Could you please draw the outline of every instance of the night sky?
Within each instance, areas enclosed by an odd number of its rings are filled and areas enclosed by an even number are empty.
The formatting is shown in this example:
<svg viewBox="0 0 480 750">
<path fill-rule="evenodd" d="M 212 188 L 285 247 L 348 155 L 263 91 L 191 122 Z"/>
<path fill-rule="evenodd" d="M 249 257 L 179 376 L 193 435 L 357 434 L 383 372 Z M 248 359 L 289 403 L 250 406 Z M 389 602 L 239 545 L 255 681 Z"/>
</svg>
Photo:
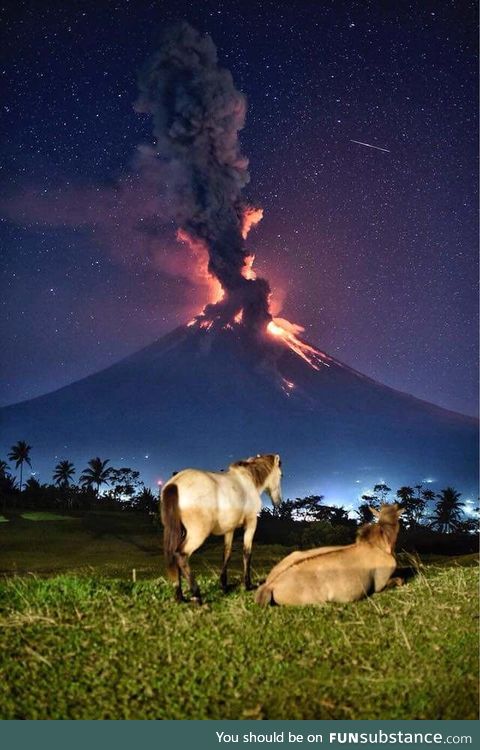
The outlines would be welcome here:
<svg viewBox="0 0 480 750">
<path fill-rule="evenodd" d="M 250 101 L 246 126 L 241 136 L 243 150 L 250 160 L 251 181 L 245 198 L 265 208 L 264 220 L 248 239 L 259 272 L 271 281 L 277 311 L 282 305 L 282 316 L 305 326 L 305 337 L 331 355 L 379 381 L 451 409 L 474 415 L 477 395 L 476 58 L 476 3 L 463 2 L 266 2 L 97 2 L 67 4 L 11 3 L 4 18 L 3 112 L 1 145 L 2 349 L 1 405 L 30 398 L 92 373 L 145 345 L 189 319 L 207 300 L 207 287 L 194 275 L 187 249 L 174 241 L 174 227 L 165 226 L 164 238 L 145 230 L 157 207 L 134 166 L 138 145 L 152 141 L 152 121 L 134 111 L 138 70 L 155 48 L 163 27 L 183 19 L 212 36 L 223 64 Z M 379 146 L 386 151 L 369 148 L 352 140 Z"/>
</svg>

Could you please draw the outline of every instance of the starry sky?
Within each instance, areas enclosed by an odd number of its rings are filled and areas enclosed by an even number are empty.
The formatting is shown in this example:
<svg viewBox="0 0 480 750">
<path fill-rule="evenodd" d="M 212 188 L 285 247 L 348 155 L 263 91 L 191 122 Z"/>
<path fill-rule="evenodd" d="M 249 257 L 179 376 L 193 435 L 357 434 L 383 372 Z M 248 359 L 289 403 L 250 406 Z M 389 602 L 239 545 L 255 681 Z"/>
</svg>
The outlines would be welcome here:
<svg viewBox="0 0 480 750">
<path fill-rule="evenodd" d="M 174 227 L 166 227 L 164 237 L 152 237 L 144 227 L 158 207 L 134 165 L 138 146 L 152 141 L 152 122 L 134 111 L 138 70 L 156 47 L 163 27 L 183 19 L 213 37 L 222 66 L 229 68 L 249 103 L 246 126 L 241 135 L 243 151 L 249 157 L 251 178 L 244 197 L 265 208 L 264 220 L 248 239 L 259 272 L 271 281 L 277 311 L 305 327 L 305 337 L 333 356 L 377 380 L 450 409 L 473 415 L 477 409 L 476 42 L 476 3 L 466 2 L 255 1 L 89 2 L 39 4 L 18 0 L 5 14 L 4 89 L 1 147 L 2 355 L 0 405 L 42 394 L 105 367 L 185 322 L 206 303 L 206 281 L 196 276 L 187 249 L 174 241 Z M 369 148 L 352 141 L 375 145 L 385 150 Z"/>
</svg>

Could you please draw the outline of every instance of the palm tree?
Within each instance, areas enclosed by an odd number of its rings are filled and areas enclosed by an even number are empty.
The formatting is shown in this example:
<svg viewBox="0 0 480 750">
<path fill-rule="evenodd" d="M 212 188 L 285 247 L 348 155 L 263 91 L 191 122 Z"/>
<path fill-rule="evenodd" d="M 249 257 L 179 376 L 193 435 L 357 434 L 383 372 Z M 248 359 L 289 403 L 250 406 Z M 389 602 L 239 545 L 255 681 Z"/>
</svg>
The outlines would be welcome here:
<svg viewBox="0 0 480 750">
<path fill-rule="evenodd" d="M 10 453 L 8 455 L 9 460 L 15 461 L 15 468 L 20 467 L 20 492 L 22 491 L 23 479 L 23 464 L 26 463 L 31 467 L 30 454 L 29 456 L 32 447 L 24 441 L 18 441 L 15 445 L 11 447 Z"/>
<path fill-rule="evenodd" d="M 414 500 L 414 489 L 409 486 L 403 486 L 398 489 L 396 493 L 397 497 L 401 500 L 404 505 Z"/>
<path fill-rule="evenodd" d="M 423 497 L 422 486 L 417 484 L 415 488 L 408 486 L 403 486 L 398 489 L 396 493 L 398 499 L 400 500 L 404 510 L 404 520 L 409 530 L 413 529 L 419 524 L 420 524 L 424 514 L 426 502 L 425 498 Z M 417 490 L 417 495 L 415 495 L 415 489 Z"/>
<path fill-rule="evenodd" d="M 423 489 L 421 494 L 426 503 L 432 502 L 435 498 L 435 493 L 433 490 L 427 489 Z"/>
<path fill-rule="evenodd" d="M 67 460 L 63 460 L 58 463 L 55 468 L 54 472 L 53 477 L 55 484 L 60 485 L 64 487 L 68 487 L 75 473 L 75 468 L 73 463 Z"/>
<path fill-rule="evenodd" d="M 427 515 L 428 517 L 428 509 L 432 507 L 434 501 L 436 496 L 434 491 L 430 489 L 422 489 L 421 494 L 424 504 L 424 516 Z"/>
<path fill-rule="evenodd" d="M 438 500 L 435 507 L 435 511 L 431 523 L 432 528 L 436 528 L 441 532 L 455 531 L 458 527 L 461 521 L 461 517 L 463 513 L 462 509 L 464 505 L 460 500 L 461 494 L 451 487 L 448 487 L 440 492 L 437 496 Z"/>
<path fill-rule="evenodd" d="M 9 473 L 9 467 L 6 461 L 2 460 L 0 460 L 0 477 L 2 478 L 6 477 Z"/>
<path fill-rule="evenodd" d="M 85 486 L 90 487 L 96 484 L 96 492 L 98 496 L 100 485 L 109 483 L 110 476 L 112 469 L 106 467 L 109 462 L 109 459 L 103 461 L 98 457 L 90 459 L 87 467 L 83 472 L 80 478 L 80 482 Z"/>
</svg>

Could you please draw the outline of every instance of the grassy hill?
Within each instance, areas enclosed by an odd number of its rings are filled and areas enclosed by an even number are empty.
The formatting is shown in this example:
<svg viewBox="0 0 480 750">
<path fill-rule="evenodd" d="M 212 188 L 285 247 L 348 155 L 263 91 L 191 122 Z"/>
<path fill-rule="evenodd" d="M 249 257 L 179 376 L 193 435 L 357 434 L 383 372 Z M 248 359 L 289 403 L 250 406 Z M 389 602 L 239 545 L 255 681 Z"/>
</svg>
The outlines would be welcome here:
<svg viewBox="0 0 480 750">
<path fill-rule="evenodd" d="M 214 542 L 193 557 L 207 604 L 200 608 L 172 603 L 171 587 L 163 577 L 159 532 L 138 515 L 93 513 L 54 519 L 44 514 L 24 518 L 6 513 L 7 521 L 0 525 L 0 622 L 2 645 L 0 656 L 0 719 L 25 719 L 297 718 L 338 719 L 477 718 L 478 694 L 478 574 L 475 555 L 419 562 L 419 572 L 404 587 L 387 591 L 356 604 L 300 608 L 257 608 L 251 594 L 237 588 L 224 597 L 217 586 L 221 548 Z M 255 575 L 259 578 L 289 550 L 282 547 L 254 546 Z M 238 544 L 232 565 L 232 582 L 240 577 L 241 557 Z"/>
</svg>

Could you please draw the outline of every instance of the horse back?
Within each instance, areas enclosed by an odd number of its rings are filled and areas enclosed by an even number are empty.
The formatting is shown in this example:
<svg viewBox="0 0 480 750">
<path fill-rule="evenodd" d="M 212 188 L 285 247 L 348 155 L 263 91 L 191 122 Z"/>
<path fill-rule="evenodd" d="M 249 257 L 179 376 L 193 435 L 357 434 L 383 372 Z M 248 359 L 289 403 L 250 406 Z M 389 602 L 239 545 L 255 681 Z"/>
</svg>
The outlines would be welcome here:
<svg viewBox="0 0 480 750">
<path fill-rule="evenodd" d="M 244 524 L 248 520 L 255 519 L 261 503 L 258 493 L 249 493 L 241 479 L 235 473 L 229 472 L 220 473 L 204 471 L 195 469 L 186 469 L 173 476 L 166 485 L 173 483 L 178 487 L 178 502 L 182 521 L 187 528 L 199 524 L 209 529 L 207 533 L 222 534 Z"/>
<path fill-rule="evenodd" d="M 352 545 L 347 545 L 345 546 L 328 546 L 302 551 L 294 551 L 281 560 L 270 572 L 265 583 L 272 583 L 278 576 L 289 568 L 303 562 L 320 555 L 344 549 Z"/>
<path fill-rule="evenodd" d="M 165 487 L 171 484 L 175 484 L 178 487 L 180 507 L 184 507 L 193 501 L 197 502 L 201 499 L 208 499 L 214 497 L 217 489 L 217 483 L 214 478 L 215 476 L 213 473 L 200 470 L 187 468 L 175 474 L 167 483 Z"/>
</svg>

